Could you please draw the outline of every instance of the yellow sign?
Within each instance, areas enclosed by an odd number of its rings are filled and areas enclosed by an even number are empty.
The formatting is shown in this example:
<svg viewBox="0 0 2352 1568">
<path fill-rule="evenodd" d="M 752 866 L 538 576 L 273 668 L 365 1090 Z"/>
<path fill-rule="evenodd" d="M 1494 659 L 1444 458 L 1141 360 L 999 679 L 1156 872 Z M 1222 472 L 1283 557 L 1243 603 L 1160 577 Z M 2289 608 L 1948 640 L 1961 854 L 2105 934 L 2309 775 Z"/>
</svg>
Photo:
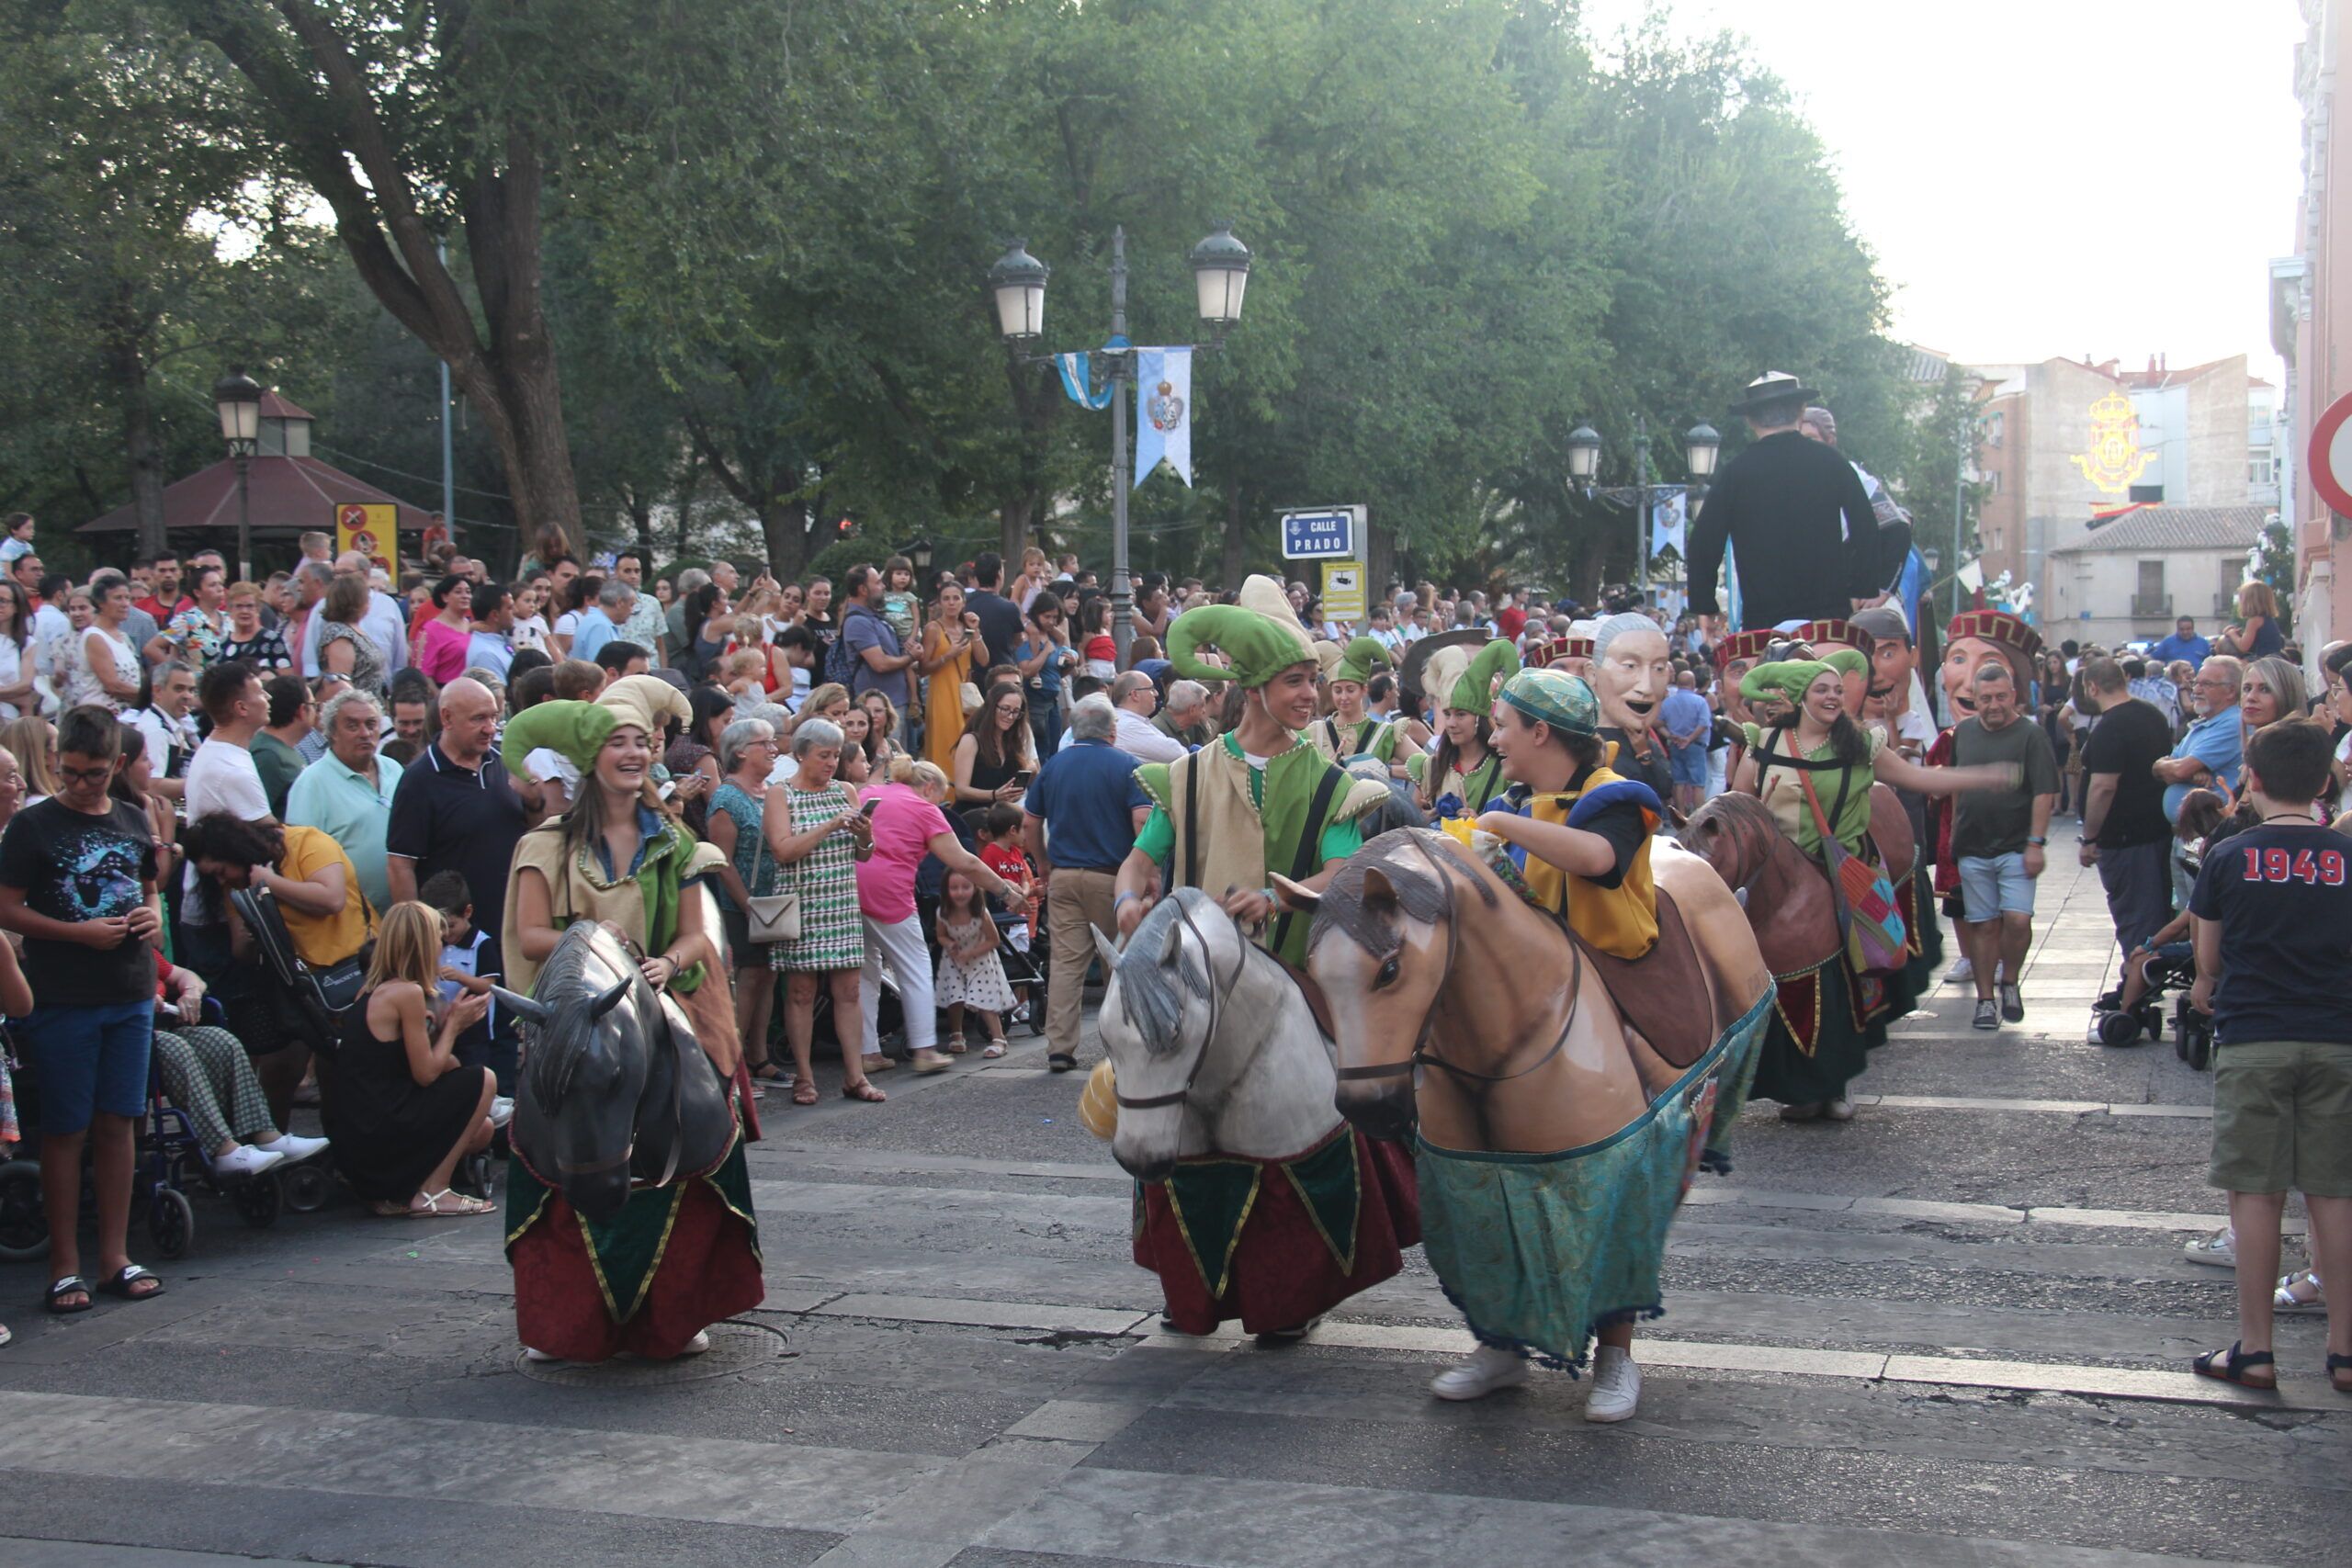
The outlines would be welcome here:
<svg viewBox="0 0 2352 1568">
<path fill-rule="evenodd" d="M 335 553 L 357 552 L 397 581 L 397 506 L 390 503 L 335 503 L 334 512 Z"/>
<path fill-rule="evenodd" d="M 1321 604 L 1323 619 L 1328 622 L 1362 623 L 1366 614 L 1365 568 L 1363 562 L 1355 560 L 1328 560 L 1321 563 L 1322 582 Z"/>
<path fill-rule="evenodd" d="M 2136 414 L 2129 399 L 2119 392 L 2109 392 L 2093 403 L 2089 411 L 2093 424 L 2088 451 L 2070 457 L 2073 463 L 2098 490 L 2109 493 L 2123 494 L 2142 477 L 2157 455 L 2141 447 Z"/>
</svg>

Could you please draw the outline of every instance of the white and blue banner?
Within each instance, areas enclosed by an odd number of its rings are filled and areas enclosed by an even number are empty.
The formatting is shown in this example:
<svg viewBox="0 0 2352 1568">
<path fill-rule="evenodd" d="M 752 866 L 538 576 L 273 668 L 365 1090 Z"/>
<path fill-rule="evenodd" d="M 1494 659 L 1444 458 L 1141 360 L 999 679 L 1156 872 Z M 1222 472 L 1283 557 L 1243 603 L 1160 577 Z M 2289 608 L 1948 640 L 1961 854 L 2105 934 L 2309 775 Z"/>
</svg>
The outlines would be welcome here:
<svg viewBox="0 0 2352 1568">
<path fill-rule="evenodd" d="M 1655 501 L 1652 509 L 1649 555 L 1654 558 L 1662 554 L 1670 545 L 1678 558 L 1687 558 L 1686 529 L 1687 518 L 1687 492 L 1678 490 L 1668 493 L 1660 493 Z"/>
<path fill-rule="evenodd" d="M 1191 440 L 1191 368 L 1193 350 L 1189 347 L 1141 348 L 1136 351 L 1137 409 L 1135 486 L 1138 486 L 1165 460 L 1188 487 L 1193 482 Z"/>
<path fill-rule="evenodd" d="M 1097 390 L 1090 386 L 1091 354 L 1081 352 L 1053 355 L 1065 391 L 1071 400 L 1082 407 L 1099 411 L 1108 406 L 1113 394 L 1113 388 L 1108 384 Z"/>
</svg>

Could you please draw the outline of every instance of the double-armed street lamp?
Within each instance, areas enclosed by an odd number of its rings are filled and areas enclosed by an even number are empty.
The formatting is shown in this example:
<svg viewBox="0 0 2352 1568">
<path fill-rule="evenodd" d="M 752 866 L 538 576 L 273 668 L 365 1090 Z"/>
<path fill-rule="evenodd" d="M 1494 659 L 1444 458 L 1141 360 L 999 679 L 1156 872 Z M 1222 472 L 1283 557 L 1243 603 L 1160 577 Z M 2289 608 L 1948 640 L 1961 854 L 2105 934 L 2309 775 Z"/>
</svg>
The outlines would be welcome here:
<svg viewBox="0 0 2352 1568">
<path fill-rule="evenodd" d="M 1125 666 L 1132 641 L 1132 592 L 1128 555 L 1128 419 L 1125 390 L 1133 378 L 1136 351 L 1126 336 L 1126 266 L 1123 227 L 1114 227 L 1110 269 L 1112 288 L 1110 336 L 1102 346 L 1089 352 L 1102 358 L 1109 374 L 1112 439 L 1113 556 L 1111 580 L 1114 637 L 1119 663 Z M 1212 340 L 1195 348 L 1221 348 L 1225 333 L 1239 319 L 1251 261 L 1250 250 L 1232 234 L 1230 223 L 1221 222 L 1190 252 L 1200 320 L 1211 330 Z M 989 272 L 1001 336 L 1017 351 L 1042 336 L 1045 291 L 1051 269 L 1026 252 L 1024 240 L 1016 239 Z M 1025 363 L 1048 362 L 1057 355 L 1023 354 Z"/>
<path fill-rule="evenodd" d="M 250 462 L 257 448 L 262 388 L 237 365 L 215 383 L 213 393 L 220 431 L 236 466 L 239 494 L 237 552 L 240 581 L 254 581 L 251 558 L 248 469 Z"/>
<path fill-rule="evenodd" d="M 1597 488 L 1594 483 L 1603 442 L 1600 434 L 1588 424 L 1580 424 L 1566 437 L 1571 480 L 1587 500 L 1599 500 L 1633 508 L 1637 521 L 1631 588 L 1646 594 L 1651 520 L 1657 497 L 1679 490 L 1702 496 L 1714 470 L 1722 441 L 1714 428 L 1702 421 L 1684 434 L 1688 486 L 1652 483 L 1645 419 L 1637 413 L 1634 440 L 1635 485 Z"/>
</svg>

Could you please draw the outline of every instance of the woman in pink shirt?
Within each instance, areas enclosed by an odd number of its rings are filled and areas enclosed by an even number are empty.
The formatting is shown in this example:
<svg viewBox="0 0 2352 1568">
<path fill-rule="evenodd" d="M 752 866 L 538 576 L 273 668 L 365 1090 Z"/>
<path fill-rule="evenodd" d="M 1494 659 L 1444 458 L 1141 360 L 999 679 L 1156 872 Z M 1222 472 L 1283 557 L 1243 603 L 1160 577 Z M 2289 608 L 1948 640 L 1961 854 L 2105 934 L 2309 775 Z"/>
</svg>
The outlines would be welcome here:
<svg viewBox="0 0 2352 1568">
<path fill-rule="evenodd" d="M 452 575 L 446 577 L 432 589 L 431 598 L 437 613 L 424 622 L 413 651 L 413 663 L 440 686 L 463 674 L 470 636 L 472 585 L 467 578 Z"/>
<path fill-rule="evenodd" d="M 855 868 L 866 948 L 860 983 L 865 1055 L 871 1059 L 879 1051 L 876 1021 L 882 961 L 887 957 L 896 976 L 914 1069 L 924 1074 L 945 1070 L 951 1064 L 937 1047 L 931 958 L 916 908 L 916 874 L 926 854 L 934 854 L 950 869 L 961 872 L 986 894 L 1007 899 L 1018 897 L 1017 891 L 963 847 L 941 808 L 950 788 L 946 774 L 934 764 L 901 754 L 892 760 L 891 782 L 867 789 L 862 797 L 870 808 L 874 851 Z"/>
</svg>

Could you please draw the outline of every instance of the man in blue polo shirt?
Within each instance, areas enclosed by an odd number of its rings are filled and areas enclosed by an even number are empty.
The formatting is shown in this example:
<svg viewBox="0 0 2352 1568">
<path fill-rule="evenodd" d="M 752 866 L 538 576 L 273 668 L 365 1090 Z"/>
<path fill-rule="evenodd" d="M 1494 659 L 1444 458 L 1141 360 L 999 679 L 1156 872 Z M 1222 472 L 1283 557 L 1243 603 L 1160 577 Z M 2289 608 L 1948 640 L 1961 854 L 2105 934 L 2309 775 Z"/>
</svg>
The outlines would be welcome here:
<svg viewBox="0 0 2352 1568">
<path fill-rule="evenodd" d="M 1152 807 L 1134 776 L 1140 760 L 1114 745 L 1117 715 L 1107 697 L 1096 693 L 1080 700 L 1071 716 L 1072 744 L 1052 754 L 1027 790 L 1024 802 L 1024 847 L 1045 872 L 1051 964 L 1046 1015 L 1050 1068 L 1065 1072 L 1074 1066 L 1081 1023 L 1083 986 L 1095 955 L 1092 931 L 1115 931 L 1115 878 Z"/>
<path fill-rule="evenodd" d="M 2168 758 L 2154 764 L 2154 774 L 2165 785 L 2163 807 L 2166 821 L 2177 823 L 2183 800 L 2192 789 L 2224 784 L 2234 790 L 2242 760 L 2244 722 L 2238 705 L 2244 667 L 2233 656 L 2210 656 L 2198 671 L 2191 686 L 2192 704 L 2200 716 L 2189 725 Z"/>
<path fill-rule="evenodd" d="M 2197 634 L 2193 617 L 2183 616 L 2178 619 L 2174 634 L 2154 644 L 2149 650 L 2149 656 L 2162 664 L 2168 664 L 2177 660 L 2188 661 L 2193 672 L 2199 670 L 2213 649 L 2210 640 Z"/>
</svg>

